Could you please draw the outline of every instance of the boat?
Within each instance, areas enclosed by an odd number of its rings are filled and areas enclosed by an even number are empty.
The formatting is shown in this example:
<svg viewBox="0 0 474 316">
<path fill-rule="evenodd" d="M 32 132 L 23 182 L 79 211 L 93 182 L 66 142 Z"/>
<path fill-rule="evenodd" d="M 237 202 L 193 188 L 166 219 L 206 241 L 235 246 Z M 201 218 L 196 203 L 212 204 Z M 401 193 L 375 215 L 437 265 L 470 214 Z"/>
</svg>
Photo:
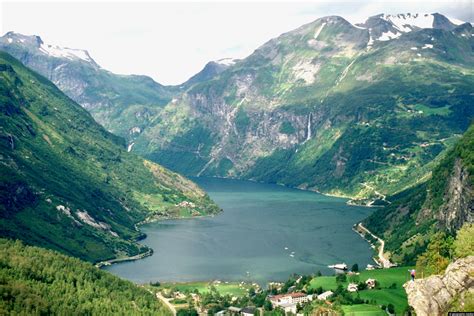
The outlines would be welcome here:
<svg viewBox="0 0 474 316">
<path fill-rule="evenodd" d="M 327 267 L 339 270 L 344 270 L 344 271 L 348 269 L 346 264 L 344 263 L 338 263 L 340 264 L 330 265 Z"/>
</svg>

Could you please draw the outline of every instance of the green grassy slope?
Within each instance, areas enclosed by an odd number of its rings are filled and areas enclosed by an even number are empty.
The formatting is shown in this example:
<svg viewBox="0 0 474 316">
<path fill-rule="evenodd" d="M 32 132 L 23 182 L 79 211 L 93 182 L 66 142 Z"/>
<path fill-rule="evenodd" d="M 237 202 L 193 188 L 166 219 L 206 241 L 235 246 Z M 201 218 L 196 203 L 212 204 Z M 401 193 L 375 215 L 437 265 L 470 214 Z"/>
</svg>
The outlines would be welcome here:
<svg viewBox="0 0 474 316">
<path fill-rule="evenodd" d="M 4 237 L 19 238 L 29 243 L 55 249 L 77 257 L 92 261 L 136 254 L 146 250 L 133 241 L 143 236 L 133 225 L 153 214 L 160 214 L 164 216 L 178 216 L 184 207 L 196 214 L 214 213 L 219 209 L 200 188 L 190 181 L 155 164 L 126 152 L 123 140 L 109 133 L 95 122 L 90 114 L 66 96 L 45 78 L 29 70 L 8 54 L 0 53 L 0 235 Z M 181 207 L 176 205 L 184 201 L 191 202 L 195 205 Z"/>
<path fill-rule="evenodd" d="M 371 304 L 366 304 L 347 306 L 343 306 L 344 311 L 350 315 L 349 311 L 357 315 L 364 315 L 365 312 L 368 315 L 382 315 L 377 311 L 381 311 L 379 305 L 383 305 L 394 304 L 397 315 L 401 315 L 408 305 L 407 298 L 403 284 L 409 280 L 409 276 L 408 271 L 411 267 L 397 267 L 399 268 L 384 269 L 368 271 L 361 271 L 358 277 L 358 282 L 364 282 L 370 278 L 376 279 L 379 283 L 380 289 L 362 290 L 352 295 L 357 296 L 364 300 L 368 300 Z M 310 287 L 314 289 L 321 287 L 325 290 L 335 290 L 338 286 L 335 276 L 323 276 L 316 277 L 310 282 Z M 342 283 L 344 288 L 350 283 L 349 276 L 347 281 Z"/>
<path fill-rule="evenodd" d="M 5 315 L 164 315 L 171 315 L 170 311 L 148 291 L 128 281 L 123 280 L 109 273 L 100 270 L 85 262 L 48 250 L 37 247 L 26 246 L 18 241 L 10 241 L 0 238 L 0 314 Z"/>
</svg>

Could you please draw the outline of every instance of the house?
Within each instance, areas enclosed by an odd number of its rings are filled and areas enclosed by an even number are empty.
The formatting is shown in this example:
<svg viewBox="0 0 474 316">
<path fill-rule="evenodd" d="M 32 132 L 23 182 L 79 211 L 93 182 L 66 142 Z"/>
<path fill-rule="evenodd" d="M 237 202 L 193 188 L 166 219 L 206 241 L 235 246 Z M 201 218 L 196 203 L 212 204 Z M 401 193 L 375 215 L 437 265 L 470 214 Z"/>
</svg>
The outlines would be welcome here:
<svg viewBox="0 0 474 316">
<path fill-rule="evenodd" d="M 278 306 L 286 313 L 284 314 L 289 313 L 296 314 L 297 312 L 297 303 L 284 303 Z"/>
<path fill-rule="evenodd" d="M 371 289 L 375 288 L 376 284 L 376 280 L 374 279 L 368 279 L 364 282 L 366 283 L 368 288 Z"/>
<path fill-rule="evenodd" d="M 358 288 L 357 284 L 355 283 L 349 283 L 347 289 L 350 292 L 357 292 Z"/>
<path fill-rule="evenodd" d="M 236 315 L 240 314 L 241 310 L 241 308 L 232 306 L 231 305 L 228 309 L 229 314 L 232 315 Z"/>
<path fill-rule="evenodd" d="M 240 312 L 242 314 L 240 315 L 247 316 L 254 316 L 256 311 L 256 308 L 254 307 L 244 307 L 246 308 L 242 308 Z"/>
<path fill-rule="evenodd" d="M 317 296 L 317 299 L 320 300 L 324 301 L 328 299 L 329 297 L 333 295 L 333 292 L 331 291 L 326 291 Z"/>
<path fill-rule="evenodd" d="M 222 311 L 219 311 L 213 315 L 217 316 L 225 316 L 226 312 L 225 314 L 225 310 L 220 310 Z"/>
</svg>

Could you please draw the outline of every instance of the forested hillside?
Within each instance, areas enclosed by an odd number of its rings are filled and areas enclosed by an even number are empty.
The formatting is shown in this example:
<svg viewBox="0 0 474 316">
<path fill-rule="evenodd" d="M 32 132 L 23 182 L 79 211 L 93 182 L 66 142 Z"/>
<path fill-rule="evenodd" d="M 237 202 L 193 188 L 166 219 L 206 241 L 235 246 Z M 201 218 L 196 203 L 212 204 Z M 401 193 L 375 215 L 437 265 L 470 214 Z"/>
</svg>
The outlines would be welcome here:
<svg viewBox="0 0 474 316">
<path fill-rule="evenodd" d="M 94 261 L 139 254 L 149 249 L 134 242 L 143 236 L 134 225 L 150 216 L 173 217 L 200 215 L 217 212 L 218 208 L 198 186 L 181 176 L 151 162 L 127 152 L 123 139 L 113 135 L 95 122 L 89 113 L 62 93 L 56 86 L 43 77 L 28 69 L 8 54 L 0 52 L 0 236 L 21 239 L 28 243 L 54 249 L 90 261 Z"/>
<path fill-rule="evenodd" d="M 399 262 L 415 263 L 416 258 L 426 247 L 435 232 L 446 232 L 448 236 L 456 233 L 466 222 L 470 223 L 474 222 L 474 124 L 464 135 L 439 163 L 434 169 L 430 180 L 393 196 L 389 197 L 391 204 L 376 211 L 365 222 L 367 227 L 386 241 L 386 248 L 393 253 L 394 259 Z"/>
<path fill-rule="evenodd" d="M 96 268 L 90 264 L 55 252 L 37 247 L 25 246 L 22 242 L 0 239 L 0 315 L 171 315 L 170 311 L 147 290 Z"/>
</svg>

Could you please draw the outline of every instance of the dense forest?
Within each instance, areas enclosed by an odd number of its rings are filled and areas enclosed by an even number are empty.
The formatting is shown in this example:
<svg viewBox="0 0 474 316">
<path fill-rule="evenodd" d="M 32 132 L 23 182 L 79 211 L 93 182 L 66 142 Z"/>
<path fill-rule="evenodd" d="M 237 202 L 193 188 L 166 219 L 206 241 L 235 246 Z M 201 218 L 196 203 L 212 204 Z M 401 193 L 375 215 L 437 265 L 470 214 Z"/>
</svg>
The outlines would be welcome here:
<svg viewBox="0 0 474 316">
<path fill-rule="evenodd" d="M 78 259 L 66 256 L 54 251 L 25 245 L 19 241 L 0 239 L 0 297 L 0 315 L 48 315 L 52 314 L 61 315 L 171 315 L 170 311 L 157 300 L 152 293 L 128 281 L 123 280 L 109 273 L 100 270 L 93 266 Z"/>
</svg>

